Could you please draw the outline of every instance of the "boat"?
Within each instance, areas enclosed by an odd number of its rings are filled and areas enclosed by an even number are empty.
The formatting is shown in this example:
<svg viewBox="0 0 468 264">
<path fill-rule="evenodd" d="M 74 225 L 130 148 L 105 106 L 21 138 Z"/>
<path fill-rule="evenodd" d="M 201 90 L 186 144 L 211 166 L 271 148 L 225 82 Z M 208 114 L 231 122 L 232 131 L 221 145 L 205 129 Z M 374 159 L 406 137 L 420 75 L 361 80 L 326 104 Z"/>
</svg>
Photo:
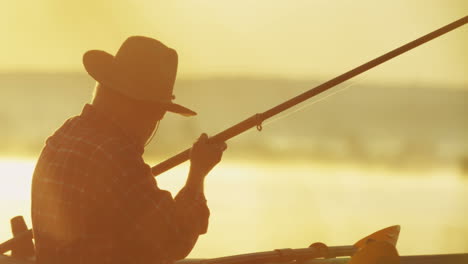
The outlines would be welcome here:
<svg viewBox="0 0 468 264">
<path fill-rule="evenodd" d="M 396 248 L 397 243 L 400 231 L 400 225 L 395 225 L 383 229 L 369 235 L 361 239 L 352 245 L 342 246 L 328 246 L 322 242 L 313 243 L 309 247 L 295 249 L 289 248 L 277 249 L 270 251 L 258 252 L 214 258 L 198 259 L 186 259 L 175 262 L 177 264 L 290 264 L 294 263 L 307 264 L 468 264 L 468 253 L 452 254 L 424 255 L 418 255 L 400 256 Z M 34 258 L 34 250 L 32 230 L 27 228 L 22 216 L 18 216 L 11 219 L 13 238 L 10 239 L 0 244 L 0 264 L 35 264 Z M 4 254 L 11 251 L 9 255 Z"/>
</svg>

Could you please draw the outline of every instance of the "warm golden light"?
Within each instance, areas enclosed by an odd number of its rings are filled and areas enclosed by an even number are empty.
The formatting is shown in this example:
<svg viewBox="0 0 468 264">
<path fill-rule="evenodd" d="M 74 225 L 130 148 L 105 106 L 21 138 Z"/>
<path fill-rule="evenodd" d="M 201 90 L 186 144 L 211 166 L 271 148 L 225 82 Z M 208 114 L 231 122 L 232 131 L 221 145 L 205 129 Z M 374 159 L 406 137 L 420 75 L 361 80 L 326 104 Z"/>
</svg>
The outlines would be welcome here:
<svg viewBox="0 0 468 264">
<path fill-rule="evenodd" d="M 251 163 L 245 162 L 228 162 L 215 169 L 207 181 L 207 196 L 212 213 L 211 224 L 207 235 L 202 236 L 191 257 L 210 257 L 287 247 L 300 248 L 316 241 L 326 241 L 331 245 L 342 245 L 354 243 L 364 234 L 377 229 L 395 224 L 402 224 L 402 239 L 397 243 L 400 254 L 455 253 L 465 251 L 466 239 L 455 234 L 468 232 L 465 221 L 468 208 L 465 202 L 468 198 L 468 182 L 460 177 L 459 171 L 447 167 L 434 170 L 394 172 L 390 170 L 358 167 L 351 165 L 332 167 L 316 163 Z M 29 188 L 34 161 L 25 160 L 4 160 L 0 162 L 0 175 L 5 179 L 7 175 L 16 175 L 0 186 L 0 206 L 2 210 L 0 217 L 0 236 L 5 240 L 11 236 L 8 230 L 8 220 L 15 215 L 23 215 L 30 226 L 29 209 Z M 187 167 L 181 166 L 158 177 L 160 187 L 175 192 L 182 186 Z"/>
<path fill-rule="evenodd" d="M 0 70 L 82 71 L 81 56 L 88 49 L 103 49 L 114 53 L 126 36 L 142 34 L 159 38 L 178 50 L 180 57 L 179 76 L 195 78 L 215 76 L 280 76 L 286 78 L 317 78 L 325 79 L 358 65 L 372 58 L 466 15 L 468 8 L 466 1 L 423 0 L 411 1 L 399 0 L 386 3 L 371 1 L 342 1 L 338 4 L 327 1 L 245 1 L 194 1 L 190 0 L 171 2 L 149 1 L 84 1 L 69 3 L 47 0 L 28 3 L 8 2 L 0 12 L 0 21 L 4 28 L 2 34 L 5 40 L 0 45 Z M 398 82 L 434 83 L 467 88 L 468 81 L 466 65 L 468 36 L 466 26 L 378 69 L 370 77 L 371 81 Z"/>
<path fill-rule="evenodd" d="M 8 240 L 12 236 L 9 230 L 9 223 L 11 218 L 17 215 L 23 215 L 29 226 L 31 226 L 30 215 L 30 191 L 32 173 L 34 169 L 35 163 L 34 161 L 27 159 L 2 158 L 0 161 L 0 177 L 3 183 L 0 186 L 0 208 L 2 209 L 0 212 L 0 235 L 0 241 Z"/>
<path fill-rule="evenodd" d="M 177 51 L 179 60 L 174 92 L 178 102 L 198 112 L 198 116 L 186 120 L 167 112 L 152 142 L 145 149 L 144 158 L 149 165 L 154 165 L 191 146 L 202 132 L 213 135 L 248 117 L 266 110 L 334 77 L 468 14 L 468 0 L 325 1 L 321 0 L 274 1 L 268 0 L 188 0 L 166 1 L 89 0 L 75 1 L 42 0 L 38 1 L 4 1 L 0 10 L 0 123 L 0 243 L 10 238 L 9 219 L 22 214 L 31 228 L 31 181 L 36 162 L 46 141 L 68 118 L 80 114 L 85 104 L 90 102 L 96 82 L 84 71 L 82 57 L 87 50 L 96 49 L 115 54 L 124 40 L 133 35 L 143 35 L 158 39 Z M 209 231 L 200 238 L 190 257 L 212 257 L 282 248 L 301 248 L 320 241 L 332 246 L 353 244 L 363 236 L 390 225 L 402 225 L 398 249 L 401 255 L 464 253 L 468 248 L 468 123 L 465 118 L 468 113 L 468 26 L 465 25 L 348 81 L 290 111 L 263 122 L 261 133 L 254 129 L 230 140 L 222 161 L 206 179 L 206 194 L 211 214 Z M 157 177 L 159 188 L 170 190 L 173 196 L 184 186 L 189 166 L 185 163 Z M 118 100 L 125 101 L 125 97 L 116 92 Z"/>
</svg>

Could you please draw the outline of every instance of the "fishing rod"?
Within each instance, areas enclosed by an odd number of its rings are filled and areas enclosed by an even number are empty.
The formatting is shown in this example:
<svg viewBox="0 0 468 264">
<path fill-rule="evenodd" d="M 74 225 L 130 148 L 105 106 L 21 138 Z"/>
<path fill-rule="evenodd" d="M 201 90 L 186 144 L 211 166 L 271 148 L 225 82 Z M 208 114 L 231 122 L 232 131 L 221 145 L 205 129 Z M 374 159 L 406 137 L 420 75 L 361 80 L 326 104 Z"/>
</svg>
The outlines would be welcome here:
<svg viewBox="0 0 468 264">
<path fill-rule="evenodd" d="M 311 89 L 266 111 L 262 113 L 258 113 L 223 131 L 209 138 L 207 142 L 224 142 L 254 127 L 261 132 L 263 121 L 284 111 L 327 90 L 377 66 L 404 53 L 453 30 L 464 25 L 468 22 L 468 16 L 464 17 L 438 29 L 423 36 L 359 66 L 330 80 Z M 152 167 L 152 174 L 156 176 L 186 161 L 190 158 L 190 148 Z"/>
</svg>

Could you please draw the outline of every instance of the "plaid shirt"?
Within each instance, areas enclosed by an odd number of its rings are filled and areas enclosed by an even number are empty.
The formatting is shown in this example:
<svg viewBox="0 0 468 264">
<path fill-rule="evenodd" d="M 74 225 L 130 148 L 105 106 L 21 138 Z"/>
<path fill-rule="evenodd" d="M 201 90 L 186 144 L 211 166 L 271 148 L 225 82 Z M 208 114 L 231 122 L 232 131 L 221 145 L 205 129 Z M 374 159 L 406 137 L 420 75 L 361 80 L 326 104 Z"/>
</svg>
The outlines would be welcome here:
<svg viewBox="0 0 468 264">
<path fill-rule="evenodd" d="M 182 189 L 174 199 L 169 192 L 159 189 L 149 167 L 142 159 L 143 147 L 137 144 L 114 123 L 98 112 L 90 105 L 86 105 L 81 115 L 70 119 L 48 139 L 39 159 L 34 173 L 32 187 L 32 219 L 38 264 L 65 263 L 69 264 L 78 263 L 88 264 L 97 263 L 169 263 L 187 256 L 193 247 L 199 235 L 207 231 L 209 212 L 204 196 Z"/>
</svg>

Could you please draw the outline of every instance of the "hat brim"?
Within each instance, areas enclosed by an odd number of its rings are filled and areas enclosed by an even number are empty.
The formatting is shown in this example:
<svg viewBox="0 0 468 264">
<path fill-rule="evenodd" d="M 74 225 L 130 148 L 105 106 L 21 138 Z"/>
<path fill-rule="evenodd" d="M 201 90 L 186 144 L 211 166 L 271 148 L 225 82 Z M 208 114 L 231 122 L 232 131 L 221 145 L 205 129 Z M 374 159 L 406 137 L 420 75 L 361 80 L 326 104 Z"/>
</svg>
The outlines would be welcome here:
<svg viewBox="0 0 468 264">
<path fill-rule="evenodd" d="M 86 52 L 83 56 L 83 64 L 86 70 L 90 76 L 98 82 L 108 87 L 113 87 L 120 86 L 131 87 L 132 84 L 129 82 L 129 78 L 126 78 L 125 72 L 121 72 L 114 64 L 114 56 L 104 51 L 100 50 L 91 50 Z M 161 105 L 165 108 L 166 111 L 178 114 L 188 117 L 198 115 L 195 111 L 181 105 L 170 102 L 149 101 Z"/>
<path fill-rule="evenodd" d="M 170 112 L 175 113 L 188 117 L 197 115 L 198 114 L 194 111 L 181 105 L 173 103 L 163 103 L 165 106 L 166 110 Z"/>
</svg>

